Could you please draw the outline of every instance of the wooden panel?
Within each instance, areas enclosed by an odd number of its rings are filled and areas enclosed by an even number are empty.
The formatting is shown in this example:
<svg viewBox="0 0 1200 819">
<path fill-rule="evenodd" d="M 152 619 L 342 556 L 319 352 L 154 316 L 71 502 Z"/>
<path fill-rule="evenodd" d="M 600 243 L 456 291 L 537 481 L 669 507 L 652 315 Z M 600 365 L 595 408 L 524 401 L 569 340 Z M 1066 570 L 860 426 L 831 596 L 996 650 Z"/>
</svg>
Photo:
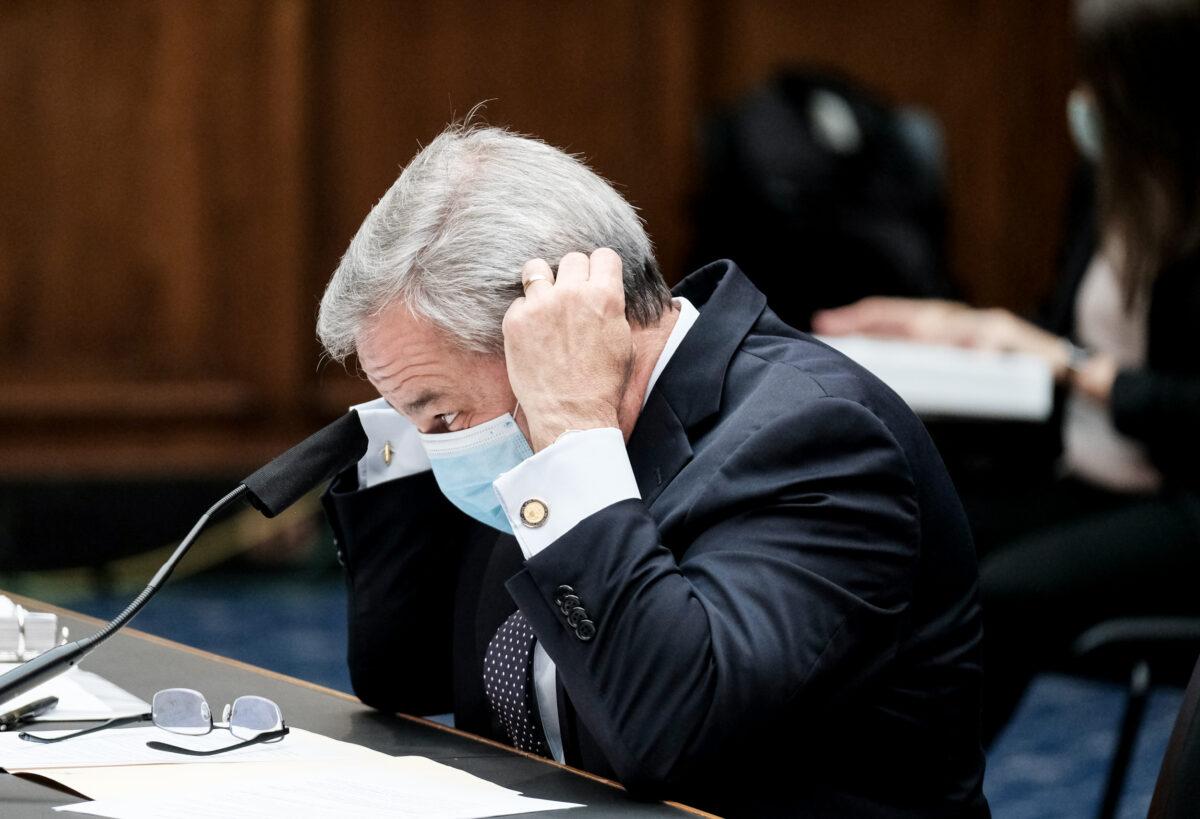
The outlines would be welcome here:
<svg viewBox="0 0 1200 819">
<path fill-rule="evenodd" d="M 582 154 L 642 209 L 669 280 L 685 274 L 697 124 L 703 115 L 789 64 L 819 62 L 839 67 L 896 100 L 922 105 L 942 118 L 949 148 L 953 259 L 958 277 L 976 300 L 1026 308 L 1043 292 L 1050 275 L 1063 190 L 1072 158 L 1061 113 L 1071 74 L 1067 0 L 1038 3 L 944 0 L 884 4 L 867 0 L 683 0 L 588 2 L 573 0 L 320 2 L 316 0 L 110 0 L 11 0 L 0 5 L 0 367 L 0 474 L 241 471 L 371 392 L 365 384 L 320 361 L 312 326 L 323 285 L 358 224 L 421 143 L 480 101 L 489 100 L 486 117 Z"/>
<path fill-rule="evenodd" d="M 120 439 L 149 417 L 184 420 L 216 431 L 233 422 L 306 428 L 309 422 L 287 416 L 310 370 L 300 359 L 310 332 L 296 273 L 308 262 L 306 143 L 303 90 L 308 6 L 295 2 L 196 2 L 168 3 L 28 2 L 0 6 L 0 191 L 0 374 L 3 433 L 17 447 L 30 445 L 26 431 L 68 421 L 102 444 Z M 48 462 L 65 465 L 96 459 L 74 450 Z M 220 457 L 240 467 L 238 451 L 227 445 Z"/>
</svg>

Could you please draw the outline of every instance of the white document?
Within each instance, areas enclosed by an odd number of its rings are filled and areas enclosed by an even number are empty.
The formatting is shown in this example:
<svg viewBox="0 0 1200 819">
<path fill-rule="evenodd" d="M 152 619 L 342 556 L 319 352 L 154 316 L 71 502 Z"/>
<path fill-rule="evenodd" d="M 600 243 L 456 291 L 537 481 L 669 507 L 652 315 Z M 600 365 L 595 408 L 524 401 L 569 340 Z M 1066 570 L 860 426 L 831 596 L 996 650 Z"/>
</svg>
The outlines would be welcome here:
<svg viewBox="0 0 1200 819">
<path fill-rule="evenodd" d="M 1053 376 L 1046 362 L 1032 356 L 861 336 L 818 336 L 820 340 L 857 362 L 889 386 L 919 415 L 926 417 L 948 417 L 1043 421 L 1050 417 L 1053 406 Z"/>
<path fill-rule="evenodd" d="M 10 772 L 28 772 L 41 773 L 43 769 L 156 764 L 206 764 L 235 762 L 355 759 L 372 756 L 390 759 L 388 755 L 357 745 L 336 740 L 293 727 L 281 741 L 257 744 L 209 757 L 198 757 L 147 748 L 147 741 L 156 740 L 195 750 L 210 750 L 228 746 L 240 742 L 226 730 L 218 729 L 207 735 L 189 736 L 172 733 L 153 726 L 105 730 L 59 743 L 41 744 L 20 739 L 17 732 L 0 733 L 0 767 Z M 56 736 L 71 731 L 38 731 L 39 735 Z"/>
<path fill-rule="evenodd" d="M 127 796 L 61 806 L 55 810 L 123 819 L 224 819 L 233 815 L 243 819 L 364 819 L 391 817 L 398 819 L 464 819 L 580 807 L 579 804 L 529 798 L 463 772 L 435 770 L 447 767 L 423 758 L 385 757 L 385 761 L 314 766 L 284 774 L 277 770 L 254 778 L 259 763 L 238 766 L 249 774 L 232 783 L 221 783 L 219 787 L 199 787 L 183 791 L 164 790 L 138 796 Z"/>
<path fill-rule="evenodd" d="M 100 676 L 75 667 L 17 697 L 0 704 L 0 713 L 4 713 L 31 702 L 50 696 L 58 697 L 59 702 L 55 709 L 38 717 L 36 721 L 77 721 L 100 720 L 149 712 L 150 708 L 148 704 Z M 6 673 L 20 664 L 0 663 L 0 674 Z"/>
<path fill-rule="evenodd" d="M 203 765 L 144 765 L 67 768 L 49 768 L 25 772 L 55 781 L 86 797 L 97 800 L 142 797 L 161 792 L 181 793 L 198 789 L 226 788 L 258 783 L 278 777 L 320 775 L 346 765 L 361 770 L 378 770 L 381 777 L 388 778 L 400 773 L 407 776 L 418 776 L 425 785 L 450 792 L 461 789 L 485 787 L 511 795 L 520 795 L 518 791 L 503 788 L 473 775 L 423 757 L 414 756 L 394 757 L 381 754 L 352 760 L 211 763 Z"/>
</svg>

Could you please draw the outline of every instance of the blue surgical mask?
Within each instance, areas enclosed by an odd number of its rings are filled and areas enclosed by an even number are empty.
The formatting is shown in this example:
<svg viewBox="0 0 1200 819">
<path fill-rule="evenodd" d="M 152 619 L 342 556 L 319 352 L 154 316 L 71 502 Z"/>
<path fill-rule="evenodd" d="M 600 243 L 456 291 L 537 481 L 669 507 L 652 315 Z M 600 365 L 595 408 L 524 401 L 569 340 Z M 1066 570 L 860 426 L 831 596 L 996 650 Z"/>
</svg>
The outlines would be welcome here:
<svg viewBox="0 0 1200 819">
<path fill-rule="evenodd" d="M 1072 138 L 1078 151 L 1085 159 L 1094 164 L 1100 160 L 1102 149 L 1102 128 L 1098 110 L 1093 97 L 1086 91 L 1076 87 L 1069 96 L 1067 106 L 1067 118 Z"/>
<path fill-rule="evenodd" d="M 454 432 L 419 435 L 422 445 L 430 460 L 435 478 L 442 492 L 455 506 L 474 519 L 503 532 L 512 534 L 513 530 L 492 485 L 495 479 L 533 455 L 532 450 L 510 412 L 474 427 Z"/>
</svg>

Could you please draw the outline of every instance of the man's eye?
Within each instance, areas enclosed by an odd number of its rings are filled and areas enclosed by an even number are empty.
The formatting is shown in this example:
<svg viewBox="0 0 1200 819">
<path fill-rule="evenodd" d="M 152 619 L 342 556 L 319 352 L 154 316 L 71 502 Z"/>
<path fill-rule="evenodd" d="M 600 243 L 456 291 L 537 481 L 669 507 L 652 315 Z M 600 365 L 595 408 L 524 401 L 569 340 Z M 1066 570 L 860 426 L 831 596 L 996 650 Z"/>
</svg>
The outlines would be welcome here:
<svg viewBox="0 0 1200 819">
<path fill-rule="evenodd" d="M 436 416 L 446 427 L 450 427 L 459 413 L 457 412 L 453 412 L 451 413 L 443 413 Z"/>
</svg>

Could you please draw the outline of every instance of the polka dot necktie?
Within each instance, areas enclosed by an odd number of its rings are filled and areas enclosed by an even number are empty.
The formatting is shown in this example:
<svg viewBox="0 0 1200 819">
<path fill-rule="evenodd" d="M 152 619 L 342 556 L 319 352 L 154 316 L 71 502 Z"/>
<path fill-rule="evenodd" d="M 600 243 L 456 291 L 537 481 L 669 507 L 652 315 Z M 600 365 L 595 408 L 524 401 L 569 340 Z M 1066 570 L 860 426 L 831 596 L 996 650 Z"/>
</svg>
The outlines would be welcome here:
<svg viewBox="0 0 1200 819">
<path fill-rule="evenodd" d="M 518 610 L 502 624 L 490 642 L 486 653 L 483 674 L 485 690 L 493 710 L 515 746 L 524 751 L 549 757 L 549 751 L 537 709 L 532 678 L 535 635 L 525 616 Z"/>
</svg>

